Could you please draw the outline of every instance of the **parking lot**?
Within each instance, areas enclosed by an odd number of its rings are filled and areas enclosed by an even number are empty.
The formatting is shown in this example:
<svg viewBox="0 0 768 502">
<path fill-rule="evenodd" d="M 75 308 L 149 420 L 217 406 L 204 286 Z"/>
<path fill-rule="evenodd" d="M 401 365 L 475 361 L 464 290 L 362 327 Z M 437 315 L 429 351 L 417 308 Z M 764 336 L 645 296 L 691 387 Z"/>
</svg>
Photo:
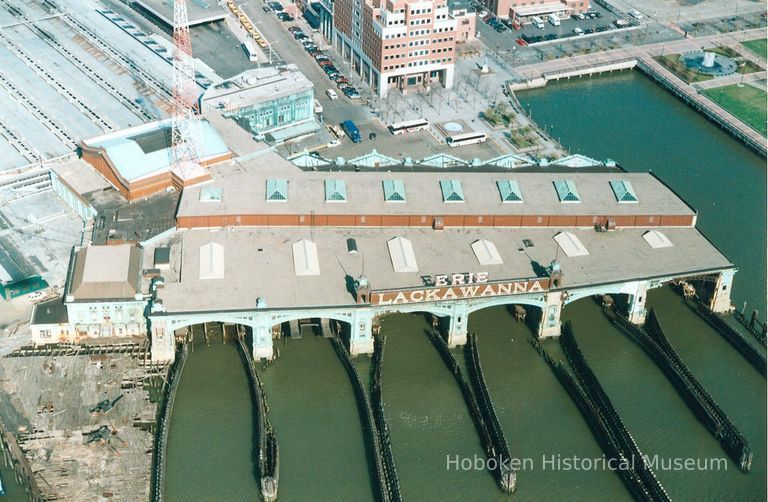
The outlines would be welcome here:
<svg viewBox="0 0 768 502">
<path fill-rule="evenodd" d="M 478 30 L 480 37 L 488 47 L 492 49 L 497 46 L 501 48 L 509 48 L 511 39 L 520 46 L 540 43 L 551 40 L 559 40 L 579 36 L 578 32 L 586 34 L 614 31 L 618 29 L 616 23 L 638 24 L 639 20 L 621 18 L 593 2 L 588 15 L 579 15 L 585 19 L 577 19 L 570 17 L 560 20 L 560 26 L 555 26 L 544 16 L 538 16 L 544 21 L 542 29 L 529 22 L 522 25 L 505 20 L 501 21 L 497 18 L 489 17 L 478 19 Z"/>
</svg>

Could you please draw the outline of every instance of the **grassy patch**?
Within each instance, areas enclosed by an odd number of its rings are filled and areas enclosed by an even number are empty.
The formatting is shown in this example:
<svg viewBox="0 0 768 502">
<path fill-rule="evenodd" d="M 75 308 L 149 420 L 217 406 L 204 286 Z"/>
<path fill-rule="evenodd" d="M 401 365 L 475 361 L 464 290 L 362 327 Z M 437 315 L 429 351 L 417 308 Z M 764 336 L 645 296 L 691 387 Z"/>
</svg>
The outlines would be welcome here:
<svg viewBox="0 0 768 502">
<path fill-rule="evenodd" d="M 688 69 L 680 60 L 680 55 L 676 54 L 667 55 L 654 57 L 655 60 L 682 80 L 688 83 L 702 82 L 703 81 L 711 80 L 713 77 L 709 75 L 703 75 L 693 70 Z"/>
<path fill-rule="evenodd" d="M 764 38 L 759 39 L 747 41 L 742 42 L 742 45 L 757 55 L 763 58 L 768 58 L 768 41 Z"/>
<path fill-rule="evenodd" d="M 738 67 L 737 72 L 743 74 L 752 73 L 763 70 L 762 68 L 752 62 L 747 60 L 738 52 L 728 47 L 718 47 L 708 51 L 710 51 L 735 59 L 740 66 Z"/>
<path fill-rule="evenodd" d="M 524 149 L 536 145 L 537 139 L 532 128 L 530 127 L 523 127 L 521 128 L 512 130 L 507 133 L 507 136 L 510 142 L 518 149 Z"/>
<path fill-rule="evenodd" d="M 768 112 L 766 109 L 766 99 L 768 95 L 765 91 L 749 85 L 731 85 L 702 91 L 702 93 L 728 111 L 765 136 L 767 127 L 765 122 L 768 118 Z"/>
</svg>

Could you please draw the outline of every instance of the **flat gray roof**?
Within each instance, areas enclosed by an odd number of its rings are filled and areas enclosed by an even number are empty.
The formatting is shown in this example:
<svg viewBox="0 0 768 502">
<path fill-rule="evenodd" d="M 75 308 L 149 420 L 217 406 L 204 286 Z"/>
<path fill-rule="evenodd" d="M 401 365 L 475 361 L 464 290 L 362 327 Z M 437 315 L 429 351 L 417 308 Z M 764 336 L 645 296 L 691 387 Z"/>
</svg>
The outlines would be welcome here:
<svg viewBox="0 0 768 502">
<path fill-rule="evenodd" d="M 204 92 L 200 99 L 204 106 L 204 112 L 206 105 L 210 109 L 225 108 L 229 110 L 248 106 L 265 101 L 270 101 L 313 89 L 314 85 L 298 68 L 294 63 L 280 67 L 267 67 L 248 70 L 233 77 L 211 86 Z"/>
<path fill-rule="evenodd" d="M 226 11 L 214 0 L 197 0 L 186 2 L 189 26 L 216 21 L 225 19 Z M 137 0 L 138 4 L 172 27 L 175 26 L 173 20 L 173 1 L 161 0 Z"/>
<path fill-rule="evenodd" d="M 268 308 L 347 305 L 356 303 L 348 289 L 348 281 L 359 276 L 364 270 L 373 290 L 422 286 L 421 276 L 467 272 L 488 271 L 490 280 L 534 277 L 556 257 L 561 262 L 565 287 L 572 287 L 726 269 L 734 266 L 694 228 L 662 228 L 674 246 L 655 250 L 641 237 L 648 229 L 626 229 L 602 233 L 584 229 L 569 229 L 585 246 L 590 255 L 568 258 L 558 247 L 554 237 L 560 229 L 453 229 L 437 232 L 430 229 L 300 228 L 240 228 L 232 230 L 193 229 L 180 232 L 173 237 L 171 244 L 171 269 L 164 273 L 166 284 L 158 293 L 168 312 L 233 310 L 255 308 L 257 298 L 265 298 Z M 301 238 L 316 242 L 320 276 L 295 276 L 292 245 Z M 411 240 L 419 272 L 409 273 L 394 273 L 386 241 L 399 236 Z M 224 274 L 222 279 L 199 280 L 199 248 L 211 241 L 223 246 Z M 486 239 L 494 243 L 503 261 L 502 265 L 480 265 L 470 245 L 478 239 Z M 347 238 L 355 238 L 359 253 L 348 254 Z M 523 239 L 531 239 L 533 247 L 524 248 Z"/>
<path fill-rule="evenodd" d="M 79 158 L 74 160 L 55 165 L 52 169 L 62 180 L 78 194 L 83 195 L 93 192 L 108 189 L 112 186 L 108 181 L 89 164 Z"/>
<path fill-rule="evenodd" d="M 617 169 L 612 172 L 581 172 L 577 169 L 565 172 L 554 172 L 542 168 L 540 172 L 522 172 L 511 170 L 500 172 L 414 172 L 404 173 L 376 172 L 323 172 L 303 171 L 272 151 L 249 160 L 225 162 L 209 168 L 214 181 L 205 185 L 186 188 L 182 195 L 176 217 L 251 214 L 275 214 L 386 215 L 542 215 L 694 215 L 695 211 L 654 176 L 647 173 L 627 173 Z M 348 201 L 344 203 L 326 203 L 324 182 L 331 179 L 345 180 Z M 496 180 L 513 180 L 518 182 L 524 203 L 502 203 Z M 407 202 L 403 203 L 384 202 L 383 180 L 400 180 L 404 182 Z M 464 196 L 464 203 L 444 203 L 439 181 L 459 179 Z M 266 201 L 266 179 L 286 179 L 288 186 L 287 202 Z M 581 199 L 581 203 L 561 203 L 553 182 L 563 180 L 573 180 Z M 618 203 L 609 182 L 617 180 L 630 181 L 639 203 Z M 222 201 L 215 203 L 200 201 L 200 191 L 211 186 L 222 189 Z"/>
</svg>

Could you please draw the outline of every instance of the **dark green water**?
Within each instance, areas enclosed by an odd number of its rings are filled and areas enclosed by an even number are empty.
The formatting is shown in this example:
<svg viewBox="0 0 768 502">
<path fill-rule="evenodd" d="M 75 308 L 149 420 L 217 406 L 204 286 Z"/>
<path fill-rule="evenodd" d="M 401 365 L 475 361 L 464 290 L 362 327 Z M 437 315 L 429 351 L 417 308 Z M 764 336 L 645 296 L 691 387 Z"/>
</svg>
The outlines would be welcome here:
<svg viewBox="0 0 768 502">
<path fill-rule="evenodd" d="M 739 269 L 733 289 L 733 303 L 740 309 L 745 302 L 764 313 L 766 308 L 766 161 L 636 71 L 619 75 L 579 80 L 549 85 L 543 89 L 520 93 L 518 97 L 524 106 L 531 109 L 534 121 L 552 128 L 552 134 L 574 153 L 580 153 L 599 160 L 613 159 L 629 172 L 653 171 L 698 211 L 698 227 Z"/>
<path fill-rule="evenodd" d="M 196 344 L 187 361 L 178 388 L 171 420 L 167 453 L 166 484 L 166 498 L 170 501 L 185 501 L 257 500 L 259 493 L 251 459 L 253 451 L 253 431 L 252 404 L 247 375 L 234 345 L 216 343 L 209 346 Z"/>
<path fill-rule="evenodd" d="M 260 373 L 270 409 L 270 419 L 275 428 L 280 447 L 280 475 L 279 500 L 299 500 L 327 501 L 338 500 L 371 500 L 373 496 L 362 427 L 350 381 L 329 340 L 321 337 L 306 336 L 301 340 L 287 340 L 287 345 L 280 344 L 280 359 Z"/>
<path fill-rule="evenodd" d="M 734 288 L 734 303 L 765 309 L 765 162 L 638 74 L 630 73 L 608 78 L 582 80 L 520 95 L 521 101 L 531 105 L 535 120 L 554 125 L 555 134 L 574 150 L 599 159 L 612 158 L 629 171 L 653 170 L 699 211 L 699 227 L 739 268 Z M 514 457 L 532 459 L 532 468 L 519 472 L 516 500 L 629 500 L 627 493 L 616 474 L 601 470 L 568 472 L 544 467 L 543 456 L 600 458 L 601 451 L 579 413 L 539 355 L 528 345 L 529 327 L 514 321 L 503 307 L 476 312 L 470 318 L 470 330 L 477 332 L 487 383 Z M 372 492 L 361 426 L 348 378 L 327 340 L 309 336 L 280 346 L 281 358 L 261 373 L 281 449 L 280 500 L 372 500 Z M 505 500 L 487 472 L 448 470 L 446 456 L 484 456 L 457 385 L 423 331 L 428 327 L 422 316 L 404 315 L 385 318 L 382 333 L 387 336 L 383 392 L 403 494 L 409 500 Z M 167 491 L 170 500 L 225 500 L 253 500 L 257 495 L 251 460 L 251 412 L 246 377 L 233 346 L 216 346 L 192 353 L 179 390 L 172 426 Z M 658 310 L 662 323 L 682 358 L 747 438 L 755 451 L 752 473 L 743 475 L 729 460 L 725 471 L 678 472 L 658 470 L 658 477 L 674 500 L 765 500 L 766 383 L 721 337 L 692 314 L 672 291 L 666 288 L 649 292 L 648 304 Z M 563 318 L 571 321 L 587 358 L 644 454 L 663 457 L 726 458 L 722 449 L 694 417 L 661 373 L 642 351 L 611 327 L 595 303 L 587 298 L 566 307 Z M 547 342 L 547 349 L 559 356 L 558 342 Z M 369 366 L 367 357 L 357 360 L 363 374 Z"/>
</svg>

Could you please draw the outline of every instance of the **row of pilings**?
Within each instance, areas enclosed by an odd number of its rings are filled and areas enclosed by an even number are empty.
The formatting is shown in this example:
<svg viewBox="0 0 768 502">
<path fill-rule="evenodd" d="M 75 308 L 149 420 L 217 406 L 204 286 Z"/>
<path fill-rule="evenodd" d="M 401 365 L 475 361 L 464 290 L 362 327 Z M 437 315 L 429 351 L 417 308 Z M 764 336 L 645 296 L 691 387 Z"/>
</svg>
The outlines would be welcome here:
<svg viewBox="0 0 768 502">
<path fill-rule="evenodd" d="M 661 370 L 697 418 L 713 435 L 720 443 L 723 449 L 742 471 L 748 472 L 751 466 L 753 453 L 746 439 L 738 430 L 725 413 L 691 372 L 683 362 L 669 341 L 660 323 L 656 312 L 652 309 L 648 315 L 643 329 L 631 323 L 624 317 L 617 315 L 610 316 L 616 327 L 642 348 Z"/>
<path fill-rule="evenodd" d="M 766 337 L 768 333 L 768 322 L 760 322 L 757 310 L 753 310 L 750 317 L 746 317 L 742 312 L 735 312 L 735 318 L 766 348 Z"/>
<path fill-rule="evenodd" d="M 449 370 L 453 374 L 462 394 L 488 460 L 494 459 L 487 464 L 493 468 L 492 472 L 502 490 L 508 493 L 512 493 L 516 485 L 516 474 L 511 468 L 511 459 L 506 441 L 496 420 L 497 434 L 492 433 L 493 427 L 486 416 L 488 412 L 481 407 L 476 396 L 477 389 L 473 392 L 471 386 L 464 377 L 459 364 L 444 339 L 437 330 L 434 329 L 428 332 L 432 341 Z M 490 404 L 492 418 L 497 417 L 482 379 L 482 388 L 485 392 L 486 398 L 485 403 Z M 477 383 L 477 370 L 482 375 L 478 360 L 477 369 L 471 371 L 473 378 L 473 384 Z"/>
<path fill-rule="evenodd" d="M 255 424 L 257 466 L 261 497 L 266 502 L 271 502 L 277 499 L 279 480 L 279 447 L 274 430 L 267 416 L 268 407 L 265 394 L 254 363 L 251 353 L 245 340 L 245 333 L 241 326 L 238 326 L 238 334 L 237 338 L 240 355 L 247 370 L 253 404 L 256 417 Z"/>
<path fill-rule="evenodd" d="M 371 400 L 372 409 L 378 433 L 379 443 L 382 454 L 386 484 L 389 494 L 389 499 L 393 502 L 400 502 L 402 499 L 398 475 L 394 458 L 389 430 L 386 420 L 382 392 L 382 374 L 384 349 L 386 338 L 377 336 L 374 341 L 374 353 L 372 359 L 372 377 Z"/>
<path fill-rule="evenodd" d="M 764 377 L 766 377 L 766 356 L 752 343 L 742 334 L 717 314 L 713 312 L 705 305 L 699 301 L 686 300 L 686 304 L 717 332 L 730 344 Z"/>
<path fill-rule="evenodd" d="M 532 339 L 531 343 L 549 365 L 582 414 L 609 461 L 613 462 L 613 470 L 618 474 L 633 497 L 639 501 L 670 501 L 669 496 L 661 485 L 629 432 L 584 357 L 573 335 L 570 322 L 563 326 L 560 343 L 573 372 L 573 377 L 561 362 L 555 361 L 545 350 L 538 340 Z"/>
<path fill-rule="evenodd" d="M 363 383 L 349 353 L 340 338 L 334 337 L 332 341 L 335 350 L 346 370 L 352 384 L 364 430 L 366 442 L 369 447 L 369 453 L 374 465 L 375 477 L 378 499 L 382 502 L 387 502 L 391 500 L 383 458 L 381 450 L 379 437 L 371 405 Z"/>
<path fill-rule="evenodd" d="M 485 423 L 487 427 L 494 446 L 498 467 L 497 471 L 498 481 L 501 489 L 507 493 L 512 493 L 516 486 L 516 474 L 511 467 L 511 456 L 507 442 L 495 411 L 494 405 L 488 391 L 479 357 L 476 334 L 472 333 L 468 337 L 468 342 L 465 348 L 469 357 L 469 373 L 477 400 Z"/>
<path fill-rule="evenodd" d="M 171 416 L 178 386 L 189 352 L 189 345 L 181 342 L 177 347 L 174 361 L 169 368 L 167 379 L 162 394 L 164 398 L 161 402 L 157 412 L 157 423 L 155 431 L 155 443 L 153 451 L 151 485 L 151 502 L 160 502 L 164 499 L 166 455 Z"/>
</svg>

